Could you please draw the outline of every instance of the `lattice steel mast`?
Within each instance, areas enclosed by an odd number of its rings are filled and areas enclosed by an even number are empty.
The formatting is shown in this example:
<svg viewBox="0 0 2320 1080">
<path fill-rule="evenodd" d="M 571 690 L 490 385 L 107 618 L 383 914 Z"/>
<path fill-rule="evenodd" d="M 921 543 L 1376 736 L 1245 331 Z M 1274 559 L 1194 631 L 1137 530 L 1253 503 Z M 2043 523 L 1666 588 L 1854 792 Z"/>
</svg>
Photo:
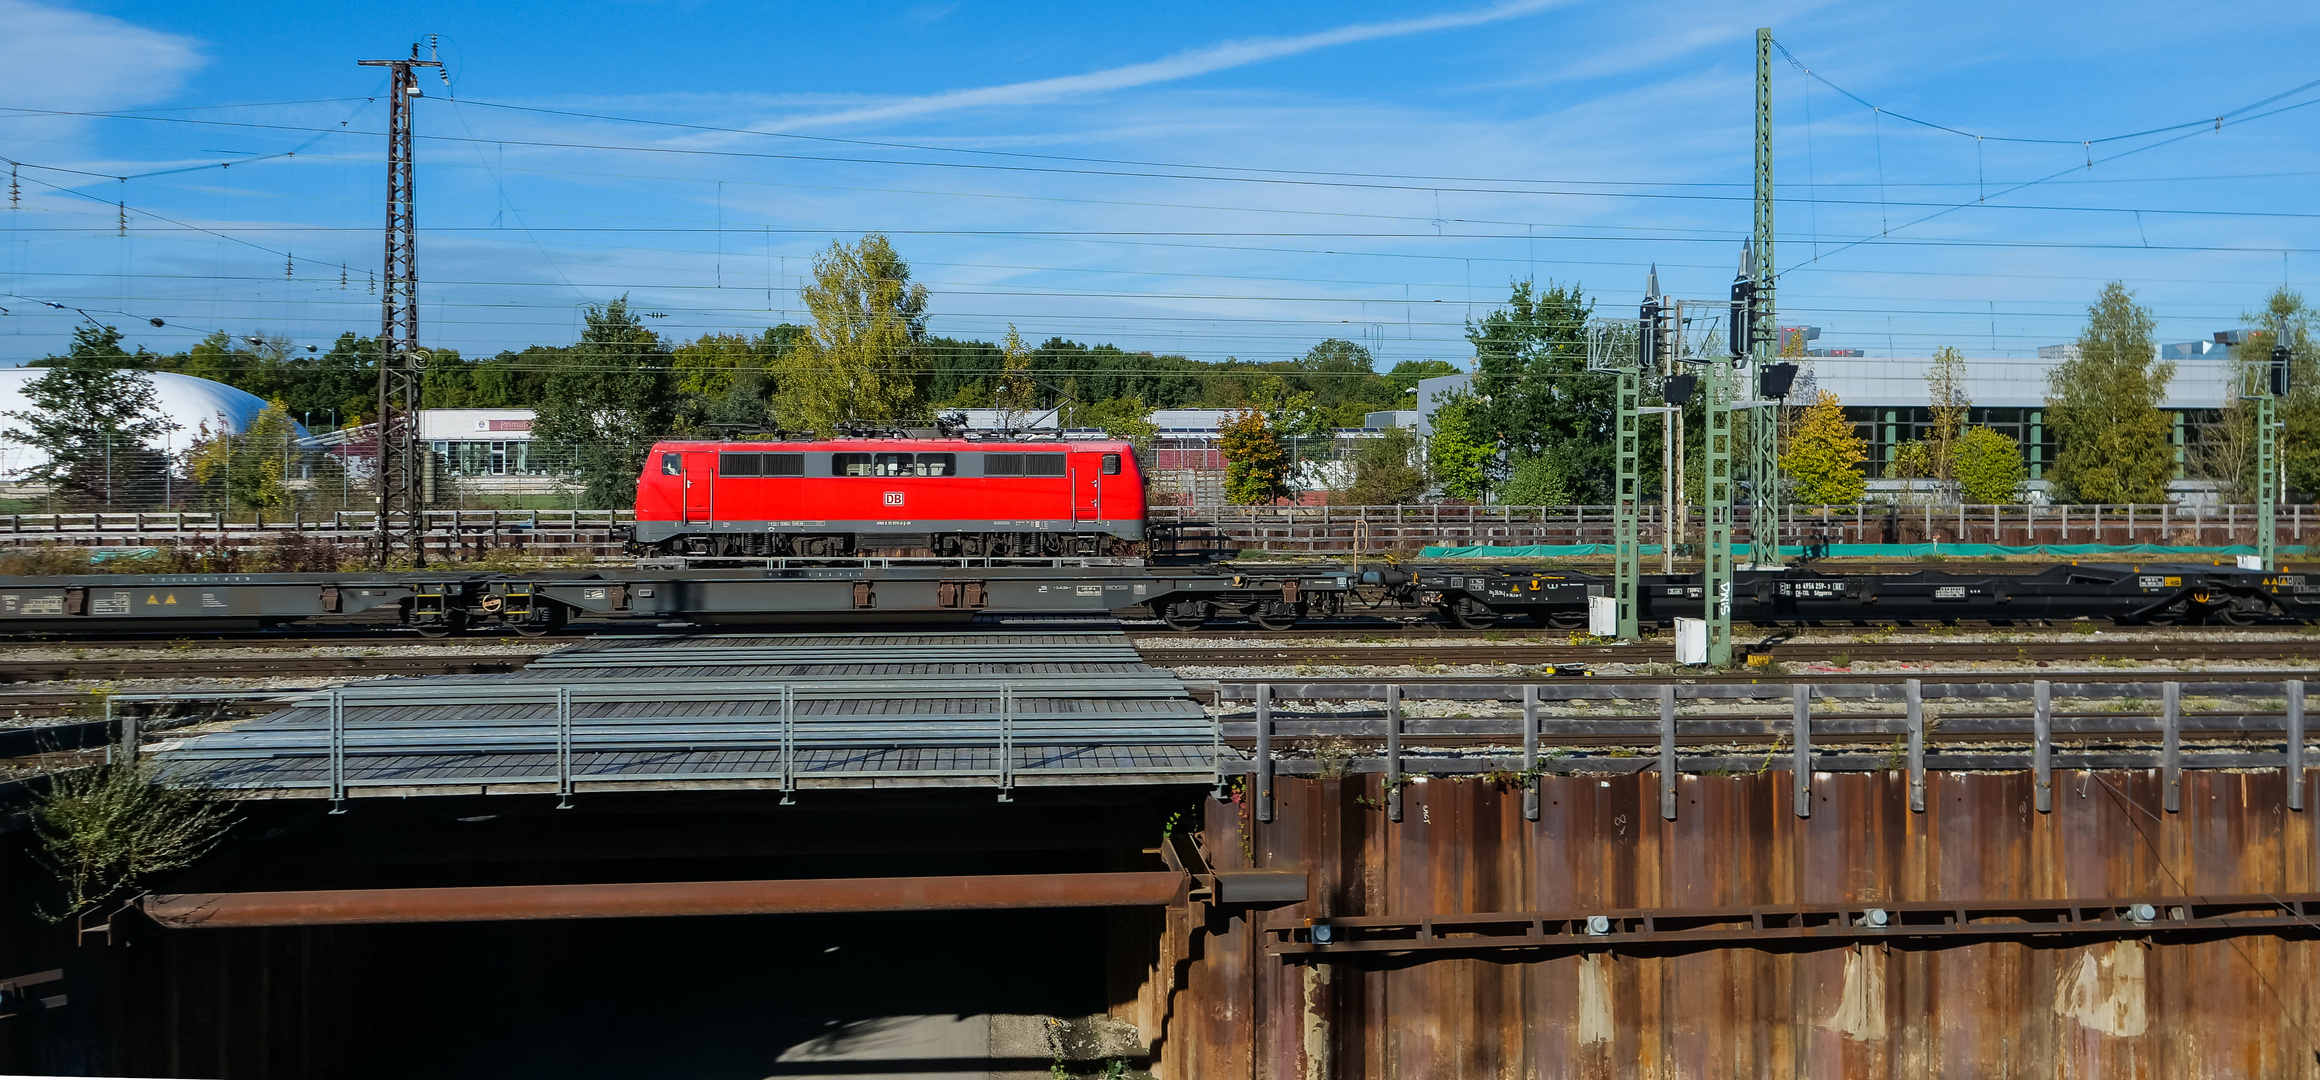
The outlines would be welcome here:
<svg viewBox="0 0 2320 1080">
<path fill-rule="evenodd" d="M 412 140 L 412 106 L 421 93 L 414 69 L 441 66 L 440 60 L 419 58 L 420 46 L 414 42 L 410 59 L 360 60 L 360 66 L 383 66 L 391 70 L 381 329 L 379 336 L 378 405 L 376 440 L 377 517 L 373 548 L 373 561 L 384 567 L 398 547 L 409 552 L 415 566 L 424 565 L 423 522 L 419 500 L 426 459 L 418 440 L 417 420 L 423 355 L 419 348 L 415 256 L 415 193 Z"/>
<path fill-rule="evenodd" d="M 2284 318 L 2275 319 L 2273 345 L 2253 388 L 2256 435 L 2255 489 L 2257 500 L 2257 554 L 2262 570 L 2268 573 L 2280 570 L 2277 554 L 2277 508 L 2285 485 L 2281 471 L 2278 424 L 2282 401 L 2292 390 L 2293 348 L 2289 339 L 2290 326 Z"/>
<path fill-rule="evenodd" d="M 1753 323 L 1750 342 L 1759 404 L 1752 412 L 1753 465 L 1752 470 L 1751 561 L 1758 565 L 1781 565 L 1779 548 L 1782 512 L 1778 455 L 1779 412 L 1781 407 L 1761 392 L 1762 374 L 1769 365 L 1778 362 L 1778 332 L 1774 298 L 1772 107 L 1771 84 L 1772 29 L 1757 29 L 1752 249 L 1753 253 Z"/>
</svg>

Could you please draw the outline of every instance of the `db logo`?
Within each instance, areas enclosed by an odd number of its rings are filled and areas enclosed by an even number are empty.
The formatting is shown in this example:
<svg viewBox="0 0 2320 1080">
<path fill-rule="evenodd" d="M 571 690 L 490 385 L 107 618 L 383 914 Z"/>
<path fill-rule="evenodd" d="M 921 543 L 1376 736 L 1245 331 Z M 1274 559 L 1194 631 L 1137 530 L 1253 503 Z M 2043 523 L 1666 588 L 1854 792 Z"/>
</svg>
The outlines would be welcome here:
<svg viewBox="0 0 2320 1080">
<path fill-rule="evenodd" d="M 904 493 L 897 491 L 884 492 L 883 501 L 885 506 L 894 507 L 900 507 L 904 505 Z"/>
</svg>

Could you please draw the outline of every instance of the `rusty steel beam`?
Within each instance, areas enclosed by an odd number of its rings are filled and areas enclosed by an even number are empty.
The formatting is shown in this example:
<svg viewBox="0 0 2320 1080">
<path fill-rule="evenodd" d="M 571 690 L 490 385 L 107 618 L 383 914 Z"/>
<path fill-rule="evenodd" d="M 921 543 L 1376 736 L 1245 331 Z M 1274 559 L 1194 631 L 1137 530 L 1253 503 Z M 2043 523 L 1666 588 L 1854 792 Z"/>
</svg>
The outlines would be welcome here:
<svg viewBox="0 0 2320 1080">
<path fill-rule="evenodd" d="M 2146 937 L 2157 934 L 2267 934 L 2320 936 L 2320 893 L 1968 902 L 1916 902 L 1790 905 L 1722 908 L 1671 908 L 1586 912 L 1525 912 L 1305 919 L 1264 926 L 1267 954 L 1316 957 L 1347 953 L 1462 952 L 1550 949 L 1666 951 L 1761 946 L 1779 942 L 1790 948 L 1830 947 L 1879 942 L 1958 943 L 1992 939 Z"/>
<path fill-rule="evenodd" d="M 174 928 L 219 928 L 761 914 L 850 913 L 1098 907 L 1162 906 L 1182 901 L 1190 878 L 1180 871 L 1027 875 L 636 883 L 147 895 L 138 901 L 142 910 L 161 925 Z"/>
</svg>

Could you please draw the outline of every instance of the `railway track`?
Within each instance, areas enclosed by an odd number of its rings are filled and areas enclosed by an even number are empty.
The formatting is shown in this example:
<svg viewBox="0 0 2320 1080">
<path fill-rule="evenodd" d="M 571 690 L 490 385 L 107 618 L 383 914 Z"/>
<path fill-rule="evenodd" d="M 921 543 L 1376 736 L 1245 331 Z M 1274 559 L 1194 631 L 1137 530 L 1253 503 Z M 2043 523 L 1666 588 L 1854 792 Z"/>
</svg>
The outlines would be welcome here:
<svg viewBox="0 0 2320 1080">
<path fill-rule="evenodd" d="M 7 660 L 0 652 L 0 684 L 80 680 L 99 681 L 163 679 L 332 678 L 504 673 L 527 666 L 538 654 L 477 648 L 450 655 L 298 656 L 207 656 L 175 641 L 165 647 L 134 647 L 134 655 Z M 1522 642 L 1473 644 L 1470 639 L 1456 644 L 1238 644 L 1228 647 L 1145 647 L 1145 661 L 1159 667 L 1519 666 L 1534 667 L 1672 663 L 1672 644 L 1657 641 L 1633 645 L 1574 645 Z M 2297 660 L 2320 655 L 2320 646 L 2305 640 L 2250 641 L 2213 639 L 2183 633 L 2153 640 L 2105 641 L 1960 642 L 1940 640 L 1780 644 L 1767 654 L 1781 664 L 1915 661 L 1930 663 L 2006 662 L 2019 663 Z M 312 645 L 270 641 L 256 647 L 286 650 Z M 1761 670 L 1739 672 L 1741 678 L 1766 676 Z M 247 649 L 248 644 L 220 640 L 219 645 Z M 553 640 L 567 642 L 586 640 L 576 636 Z"/>
<path fill-rule="evenodd" d="M 281 678 L 286 677 L 365 677 L 503 673 L 525 667 L 534 657 L 533 653 L 442 656 L 159 658 L 76 659 L 0 662 L 0 684 L 80 680 Z"/>
<path fill-rule="evenodd" d="M 2309 641 L 2217 641 L 2188 636 L 2173 639 L 2125 641 L 1945 642 L 1938 639 L 1897 643 L 1785 643 L 1762 652 L 1776 662 L 1994 662 L 2243 660 L 2292 660 L 2320 656 L 2320 645 Z M 1358 645 L 1324 647 L 1274 646 L 1150 648 L 1143 651 L 1147 661 L 1158 666 L 1316 666 L 1507 665 L 1538 666 L 1601 663 L 1672 663 L 1672 643 L 1653 642 L 1634 645 L 1553 645 L 1497 644 L 1448 646 Z"/>
</svg>

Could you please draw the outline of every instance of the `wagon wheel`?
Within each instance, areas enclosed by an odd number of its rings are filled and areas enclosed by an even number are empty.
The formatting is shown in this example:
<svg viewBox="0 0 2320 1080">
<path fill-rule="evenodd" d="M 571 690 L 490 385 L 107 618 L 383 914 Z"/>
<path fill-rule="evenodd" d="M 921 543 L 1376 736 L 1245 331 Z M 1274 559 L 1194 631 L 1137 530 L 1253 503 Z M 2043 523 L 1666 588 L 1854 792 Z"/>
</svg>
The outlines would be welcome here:
<svg viewBox="0 0 2320 1080">
<path fill-rule="evenodd" d="M 1463 596 L 1446 607 L 1445 611 L 1452 622 L 1460 628 L 1470 630 L 1484 630 L 1495 626 L 1500 619 L 1499 614 L 1487 606 L 1472 598 Z"/>
<path fill-rule="evenodd" d="M 1171 628 L 1181 632 L 1191 632 L 1199 629 L 1215 614 L 1213 605 L 1200 601 L 1180 601 L 1166 606 L 1160 618 Z"/>
<path fill-rule="evenodd" d="M 2220 609 L 2215 614 L 2220 621 L 2233 626 L 2249 626 L 2257 623 L 2269 615 L 2269 610 L 2244 608 L 2231 604 Z"/>
<path fill-rule="evenodd" d="M 1300 602 L 1293 603 L 1276 601 L 1259 605 L 1248 615 L 1259 628 L 1274 632 L 1285 631 L 1293 627 L 1304 615 L 1304 605 Z"/>
</svg>

